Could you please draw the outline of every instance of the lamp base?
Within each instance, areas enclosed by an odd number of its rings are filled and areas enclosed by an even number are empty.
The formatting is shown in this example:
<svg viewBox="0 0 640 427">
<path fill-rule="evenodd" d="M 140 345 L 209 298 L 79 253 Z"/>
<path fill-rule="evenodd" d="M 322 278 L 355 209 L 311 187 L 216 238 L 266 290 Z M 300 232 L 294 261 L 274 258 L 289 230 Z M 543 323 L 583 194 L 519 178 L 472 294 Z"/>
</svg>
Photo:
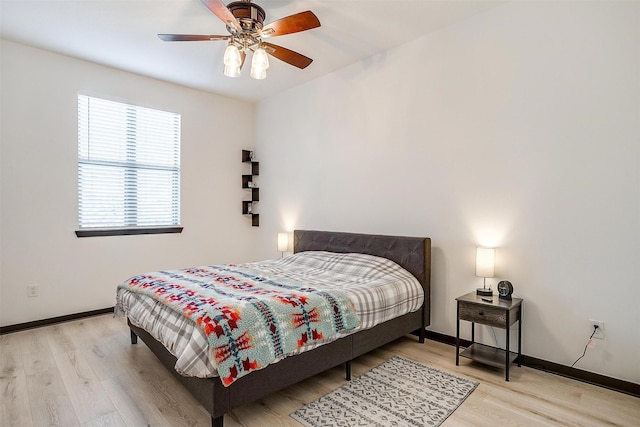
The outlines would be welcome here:
<svg viewBox="0 0 640 427">
<path fill-rule="evenodd" d="M 481 288 L 477 288 L 476 294 L 482 296 L 491 296 L 493 295 L 493 291 L 491 289 Z"/>
</svg>

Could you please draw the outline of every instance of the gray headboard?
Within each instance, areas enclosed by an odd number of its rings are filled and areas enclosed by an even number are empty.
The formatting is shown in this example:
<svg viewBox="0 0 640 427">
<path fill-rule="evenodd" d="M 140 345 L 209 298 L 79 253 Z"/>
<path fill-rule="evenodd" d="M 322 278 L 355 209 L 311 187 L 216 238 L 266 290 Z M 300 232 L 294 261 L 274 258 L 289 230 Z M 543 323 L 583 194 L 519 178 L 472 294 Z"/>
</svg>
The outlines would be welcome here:
<svg viewBox="0 0 640 427">
<path fill-rule="evenodd" d="M 429 302 L 430 288 L 431 250 L 431 238 L 377 235 L 337 232 L 302 230 L 294 230 L 294 253 L 313 250 L 319 250 L 342 253 L 354 252 L 383 257 L 392 260 L 416 276 L 425 289 L 426 298 Z"/>
</svg>

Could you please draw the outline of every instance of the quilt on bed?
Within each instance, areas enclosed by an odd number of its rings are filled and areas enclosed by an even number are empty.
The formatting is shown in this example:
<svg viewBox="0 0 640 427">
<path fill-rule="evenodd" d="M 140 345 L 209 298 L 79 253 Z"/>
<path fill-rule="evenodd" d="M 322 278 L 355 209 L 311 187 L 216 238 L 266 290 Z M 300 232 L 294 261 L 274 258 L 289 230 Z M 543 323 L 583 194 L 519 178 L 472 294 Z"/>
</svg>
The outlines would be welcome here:
<svg viewBox="0 0 640 427">
<path fill-rule="evenodd" d="M 277 360 L 306 351 L 359 330 L 370 328 L 391 319 L 419 309 L 424 301 L 424 293 L 421 285 L 413 275 L 390 260 L 363 254 L 310 251 L 299 253 L 282 258 L 238 265 L 233 268 L 249 269 L 257 275 L 286 283 L 300 283 L 319 291 L 344 292 L 354 306 L 361 324 L 354 329 L 344 330 L 331 338 L 325 335 L 322 339 L 310 340 L 302 347 L 297 347 Z M 164 345 L 177 359 L 175 369 L 180 375 L 204 378 L 220 375 L 206 350 L 209 346 L 207 335 L 191 319 L 143 294 L 131 292 L 125 288 L 119 286 L 115 308 L 118 315 L 126 315 L 131 323 L 145 330 Z"/>
<path fill-rule="evenodd" d="M 317 341 L 330 338 L 342 332 L 351 330 L 358 326 L 359 320 L 352 303 L 344 292 L 314 289 L 286 278 L 272 279 L 251 268 L 228 265 L 200 267 L 180 270 L 162 271 L 132 277 L 117 288 L 150 297 L 193 321 L 207 337 L 210 358 L 225 387 L 254 370 L 262 368 L 299 348 Z"/>
</svg>

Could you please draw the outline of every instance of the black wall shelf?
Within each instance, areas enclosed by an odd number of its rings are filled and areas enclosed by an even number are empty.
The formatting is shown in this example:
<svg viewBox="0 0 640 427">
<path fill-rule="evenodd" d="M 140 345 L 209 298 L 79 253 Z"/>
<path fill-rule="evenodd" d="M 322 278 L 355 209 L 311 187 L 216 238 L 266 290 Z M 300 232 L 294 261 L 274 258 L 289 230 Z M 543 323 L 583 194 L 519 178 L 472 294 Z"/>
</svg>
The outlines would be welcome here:
<svg viewBox="0 0 640 427">
<path fill-rule="evenodd" d="M 259 189 L 255 181 L 255 177 L 259 175 L 259 162 L 254 160 L 253 152 L 250 150 L 242 150 L 242 162 L 250 164 L 251 169 L 250 174 L 242 174 L 242 188 L 245 189 L 251 190 L 251 200 L 242 202 L 242 213 L 245 215 L 251 215 L 252 226 L 259 227 L 259 215 L 256 211 L 256 204 L 259 200 Z"/>
</svg>

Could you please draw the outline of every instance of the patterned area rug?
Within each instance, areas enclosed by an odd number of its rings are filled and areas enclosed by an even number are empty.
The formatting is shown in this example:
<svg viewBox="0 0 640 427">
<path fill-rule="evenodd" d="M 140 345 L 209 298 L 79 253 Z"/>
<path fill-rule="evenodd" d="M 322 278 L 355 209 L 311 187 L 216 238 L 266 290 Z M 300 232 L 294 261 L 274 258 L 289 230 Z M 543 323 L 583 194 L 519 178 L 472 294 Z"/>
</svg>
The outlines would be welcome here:
<svg viewBox="0 0 640 427">
<path fill-rule="evenodd" d="M 342 426 L 346 427 L 359 426 L 438 426 L 457 409 L 476 387 L 478 383 L 438 370 L 399 356 L 396 356 L 326 395 L 308 404 L 291 414 L 292 417 L 308 427 Z"/>
</svg>

